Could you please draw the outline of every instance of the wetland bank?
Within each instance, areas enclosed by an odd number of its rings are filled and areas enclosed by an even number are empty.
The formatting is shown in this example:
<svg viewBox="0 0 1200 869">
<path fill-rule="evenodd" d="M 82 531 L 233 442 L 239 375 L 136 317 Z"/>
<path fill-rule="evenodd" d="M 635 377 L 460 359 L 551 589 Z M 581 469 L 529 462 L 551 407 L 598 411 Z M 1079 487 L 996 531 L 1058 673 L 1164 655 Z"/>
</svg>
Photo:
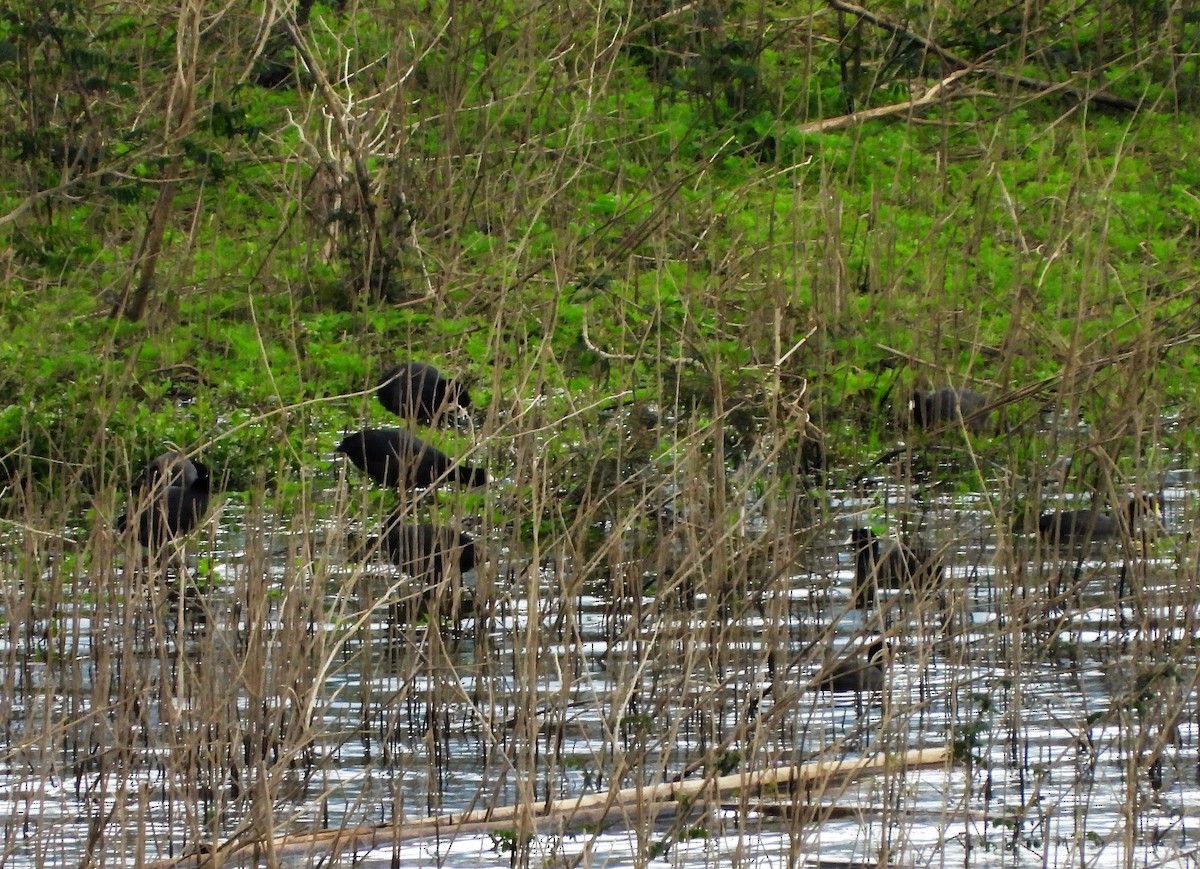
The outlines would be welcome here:
<svg viewBox="0 0 1200 869">
<path fill-rule="evenodd" d="M 13 110 L 0 120 L 0 238 L 2 533 L 0 576 L 1 865 L 352 865 L 1169 865 L 1195 863 L 1192 820 L 1200 771 L 1195 693 L 1197 352 L 1197 107 L 1200 24 L 1187 4 L 1091 2 L 1001 10 L 901 3 L 509 4 L 107 4 L 18 0 L 0 18 L 0 83 Z M 442 426 L 422 411 L 403 424 L 459 462 L 486 469 L 486 486 L 381 490 L 334 453 L 350 432 L 398 424 L 373 396 L 381 375 L 404 361 L 431 362 L 469 386 L 472 402 Z M 170 565 L 117 529 L 140 468 L 176 447 L 209 470 L 212 505 Z M 464 578 L 449 568 L 436 593 L 358 547 L 392 516 L 469 535 L 481 556 Z M 859 528 L 930 551 L 937 579 L 883 581 L 863 596 L 852 537 Z M 755 788 L 715 784 L 789 765 L 884 758 L 876 774 Z M 1058 545 L 1037 534 L 1043 513 L 1092 506 L 1119 530 L 1094 546 Z M 831 666 L 872 646 L 883 651 L 881 691 L 821 692 Z M 919 397 L 953 385 L 987 399 L 929 430 L 911 425 L 942 406 Z M 336 846 L 319 832 L 374 827 L 376 848 Z M 1157 507 L 1136 525 L 1118 520 L 1131 498 Z M 670 803 L 649 799 L 655 784 L 697 789 Z M 918 749 L 945 755 L 937 765 L 903 764 Z M 580 796 L 601 805 L 562 812 Z"/>
</svg>

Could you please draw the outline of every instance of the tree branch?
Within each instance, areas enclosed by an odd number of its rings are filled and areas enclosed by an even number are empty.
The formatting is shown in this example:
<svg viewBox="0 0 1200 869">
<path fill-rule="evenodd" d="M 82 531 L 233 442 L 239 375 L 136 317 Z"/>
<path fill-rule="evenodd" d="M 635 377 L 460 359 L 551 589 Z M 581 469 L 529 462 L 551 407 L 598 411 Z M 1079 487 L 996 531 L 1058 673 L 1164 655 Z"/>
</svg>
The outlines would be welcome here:
<svg viewBox="0 0 1200 869">
<path fill-rule="evenodd" d="M 977 64 L 942 47 L 932 40 L 921 36 L 887 18 L 844 0 L 826 0 L 836 10 L 851 14 L 875 26 L 914 42 L 952 67 L 1016 84 L 1021 87 L 1047 93 L 1060 92 L 1068 94 L 1082 102 L 1090 102 L 1130 111 L 1141 109 L 1141 103 L 1100 91 L 1087 90 L 1064 83 L 1038 79 Z"/>
<path fill-rule="evenodd" d="M 967 92 L 948 94 L 947 91 L 962 78 L 970 74 L 971 70 L 962 69 L 955 72 L 930 88 L 920 96 L 902 103 L 879 107 L 803 124 L 796 128 L 799 133 L 821 133 L 844 129 L 868 121 L 896 114 L 905 113 L 941 101 L 945 98 L 959 98 L 967 95 Z"/>
</svg>

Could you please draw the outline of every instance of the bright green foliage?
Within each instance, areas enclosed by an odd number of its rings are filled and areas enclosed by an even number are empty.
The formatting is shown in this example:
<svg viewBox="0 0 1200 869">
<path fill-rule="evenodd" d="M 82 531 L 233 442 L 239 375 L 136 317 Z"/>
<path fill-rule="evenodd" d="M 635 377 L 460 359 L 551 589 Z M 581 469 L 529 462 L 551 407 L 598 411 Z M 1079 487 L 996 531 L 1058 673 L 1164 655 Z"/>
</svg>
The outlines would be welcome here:
<svg viewBox="0 0 1200 869">
<path fill-rule="evenodd" d="M 1197 40 L 1195 17 L 1159 4 L 1119 4 L 1104 15 L 1062 15 L 1052 3 L 1033 21 L 972 7 L 881 2 L 872 9 L 989 68 L 1142 101 L 1137 113 L 976 74 L 935 105 L 823 130 L 811 125 L 847 112 L 899 105 L 952 71 L 918 46 L 851 19 L 811 14 L 806 4 L 672 3 L 624 14 L 487 2 L 448 9 L 442 4 L 357 5 L 352 16 L 318 4 L 302 32 L 329 88 L 324 90 L 281 33 L 256 57 L 258 18 L 236 9 L 207 22 L 186 59 L 195 74 L 192 114 L 181 121 L 176 77 L 188 30 L 178 10 L 19 0 L 0 14 L 0 87 L 13 110 L 0 119 L 0 154 L 13 169 L 0 183 L 3 242 L 0 443 L 9 465 L 53 481 L 52 466 L 140 460 L 168 442 L 204 447 L 240 483 L 262 467 L 293 474 L 345 427 L 383 418 L 369 391 L 384 367 L 401 358 L 429 358 L 476 381 L 480 403 L 511 403 L 518 388 L 537 387 L 558 412 L 627 388 L 703 417 L 721 402 L 752 397 L 749 429 L 765 420 L 779 381 L 807 382 L 807 411 L 841 453 L 887 445 L 913 385 L 971 381 L 998 395 L 1047 378 L 1063 378 L 1037 399 L 1077 407 L 1075 370 L 1097 366 L 1086 401 L 1102 427 L 1143 370 L 1121 362 L 1124 348 L 1165 346 L 1195 333 L 1192 311 L 1200 220 L 1200 168 L 1186 144 L 1196 139 L 1196 66 L 1179 47 Z M 138 282 L 150 215 L 175 172 L 150 309 L 139 323 L 106 316 Z M 1156 409 L 1195 405 L 1191 354 L 1175 353 L 1172 367 L 1146 394 Z"/>
</svg>

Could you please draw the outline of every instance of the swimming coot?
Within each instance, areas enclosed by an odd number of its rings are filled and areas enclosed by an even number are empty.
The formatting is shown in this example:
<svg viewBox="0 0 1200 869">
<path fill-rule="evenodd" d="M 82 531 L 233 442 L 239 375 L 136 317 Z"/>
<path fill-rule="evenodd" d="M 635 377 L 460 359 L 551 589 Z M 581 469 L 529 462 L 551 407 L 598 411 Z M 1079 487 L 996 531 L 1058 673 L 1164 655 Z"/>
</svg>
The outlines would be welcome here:
<svg viewBox="0 0 1200 869">
<path fill-rule="evenodd" d="M 867 647 L 865 656 L 854 654 L 845 657 L 819 673 L 816 679 L 816 685 L 819 690 L 835 693 L 858 693 L 877 692 L 883 689 L 885 681 L 885 643 L 881 637 L 876 637 Z"/>
<path fill-rule="evenodd" d="M 1038 533 L 1047 543 L 1067 546 L 1106 541 L 1119 537 L 1123 528 L 1132 533 L 1144 519 L 1161 515 L 1159 497 L 1151 495 L 1138 495 L 1131 498 L 1125 508 L 1123 517 L 1102 513 L 1094 508 L 1046 512 L 1038 518 Z"/>
<path fill-rule="evenodd" d="M 922 589 L 934 584 L 942 577 L 943 567 L 935 553 L 924 547 L 891 541 L 884 545 L 871 529 L 857 528 L 851 532 L 851 541 L 855 554 L 855 573 L 854 602 L 856 607 L 863 608 L 874 604 L 875 590 L 880 587 Z"/>
<path fill-rule="evenodd" d="M 980 433 L 987 425 L 988 415 L 980 412 L 988 405 L 988 399 L 984 394 L 968 388 L 945 387 L 929 392 L 914 391 L 911 406 L 913 423 L 919 428 L 930 429 L 948 425 L 964 425 L 967 430 L 973 433 Z"/>
<path fill-rule="evenodd" d="M 386 525 L 381 537 L 368 539 L 368 548 L 378 547 L 379 552 L 389 558 L 403 573 L 431 584 L 439 583 L 449 567 L 456 567 L 458 572 L 465 573 L 477 566 L 478 550 L 471 536 L 448 527 L 426 523 L 416 524 L 404 523 L 393 517 Z"/>
<path fill-rule="evenodd" d="M 423 488 L 448 480 L 469 486 L 483 486 L 488 482 L 485 468 L 457 464 L 446 454 L 404 430 L 389 428 L 385 429 L 368 429 L 348 435 L 336 446 L 336 451 L 347 455 L 353 464 L 381 486 L 406 489 Z"/>
<path fill-rule="evenodd" d="M 135 480 L 131 488 L 131 511 L 120 517 L 117 524 L 118 531 L 124 533 L 128 528 L 136 527 L 138 542 L 145 547 L 157 550 L 174 539 L 190 532 L 207 512 L 211 493 L 210 471 L 204 463 L 189 459 L 180 452 L 169 452 L 156 457 Z"/>
</svg>

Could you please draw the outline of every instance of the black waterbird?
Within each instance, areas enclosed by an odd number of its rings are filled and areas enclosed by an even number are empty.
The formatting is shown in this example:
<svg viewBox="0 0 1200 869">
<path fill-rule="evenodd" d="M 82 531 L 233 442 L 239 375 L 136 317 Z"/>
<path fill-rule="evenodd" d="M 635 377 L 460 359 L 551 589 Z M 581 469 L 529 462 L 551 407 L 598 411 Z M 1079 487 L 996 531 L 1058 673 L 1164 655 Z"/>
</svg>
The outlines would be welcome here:
<svg viewBox="0 0 1200 869">
<path fill-rule="evenodd" d="M 379 485 L 399 489 L 426 488 L 446 480 L 473 487 L 482 486 L 488 483 L 486 469 L 457 463 L 443 452 L 404 430 L 388 428 L 384 429 L 368 429 L 348 435 L 336 446 L 336 451 L 346 455 L 352 463 Z"/>
<path fill-rule="evenodd" d="M 870 693 L 882 691 L 885 681 L 885 655 L 886 647 L 882 637 L 877 637 L 868 644 L 865 655 L 853 653 L 841 659 L 817 675 L 816 686 L 818 690 L 836 693 Z"/>
<path fill-rule="evenodd" d="M 382 406 L 399 417 L 427 424 L 443 419 L 455 408 L 470 409 L 471 401 L 467 388 L 456 380 L 446 377 L 433 365 L 421 362 L 409 362 L 392 367 L 384 374 L 377 389 L 377 398 Z"/>
<path fill-rule="evenodd" d="M 370 551 L 376 548 L 405 574 L 432 584 L 440 582 L 451 565 L 462 574 L 474 569 L 478 562 L 479 552 L 473 539 L 468 535 L 449 527 L 423 523 L 403 523 L 394 517 L 386 523 L 382 535 L 366 540 L 366 550 Z"/>
<path fill-rule="evenodd" d="M 1123 532 L 1132 533 L 1144 519 L 1161 515 L 1158 497 L 1153 495 L 1135 495 L 1125 504 L 1124 515 L 1103 513 L 1095 508 L 1049 511 L 1040 516 L 1038 522 L 1038 533 L 1047 543 L 1069 546 L 1081 545 L 1115 539 Z"/>
<path fill-rule="evenodd" d="M 210 471 L 204 463 L 189 459 L 181 452 L 169 452 L 156 457 L 136 479 L 131 487 L 132 511 L 120 516 L 116 529 L 123 534 L 128 528 L 136 527 L 138 541 L 142 546 L 152 549 L 160 549 L 169 542 L 190 532 L 207 512 L 211 493 Z"/>
<path fill-rule="evenodd" d="M 930 429 L 948 425 L 963 424 L 971 433 L 980 433 L 987 425 L 987 414 L 981 413 L 988 403 L 988 398 L 980 392 L 967 388 L 945 387 L 927 392 L 914 391 L 911 404 L 911 413 L 914 424 L 919 428 Z"/>
<path fill-rule="evenodd" d="M 898 541 L 888 541 L 885 546 L 873 531 L 867 528 L 855 528 L 850 535 L 855 555 L 854 605 L 862 609 L 873 604 L 876 589 L 880 587 L 921 589 L 936 584 L 943 574 L 943 567 L 935 553 L 925 547 L 906 544 Z"/>
</svg>

